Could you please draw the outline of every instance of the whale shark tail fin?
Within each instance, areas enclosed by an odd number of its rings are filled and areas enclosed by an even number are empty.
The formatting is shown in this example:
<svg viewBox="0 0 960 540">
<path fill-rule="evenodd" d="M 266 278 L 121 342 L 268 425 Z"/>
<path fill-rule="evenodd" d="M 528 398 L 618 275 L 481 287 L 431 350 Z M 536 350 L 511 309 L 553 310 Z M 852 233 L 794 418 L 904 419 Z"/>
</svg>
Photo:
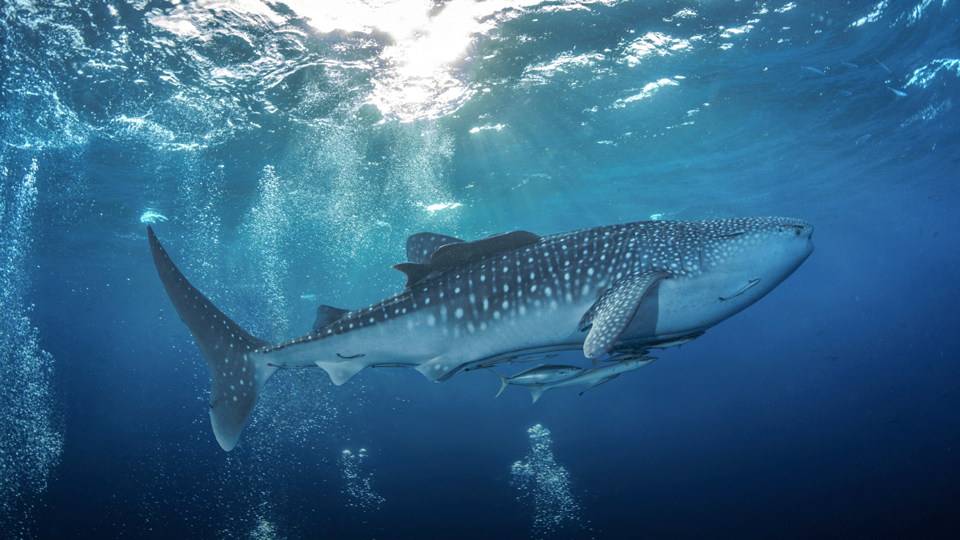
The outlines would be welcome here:
<svg viewBox="0 0 960 540">
<path fill-rule="evenodd" d="M 147 231 L 153 259 L 161 281 L 179 317 L 192 333 L 211 373 L 210 414 L 213 430 L 219 444 L 227 452 L 236 446 L 241 432 L 256 403 L 259 394 L 266 382 L 279 369 L 268 364 L 265 357 L 254 352 L 270 344 L 249 334 L 220 311 L 198 290 L 190 284 L 169 257 L 149 225 Z"/>
</svg>

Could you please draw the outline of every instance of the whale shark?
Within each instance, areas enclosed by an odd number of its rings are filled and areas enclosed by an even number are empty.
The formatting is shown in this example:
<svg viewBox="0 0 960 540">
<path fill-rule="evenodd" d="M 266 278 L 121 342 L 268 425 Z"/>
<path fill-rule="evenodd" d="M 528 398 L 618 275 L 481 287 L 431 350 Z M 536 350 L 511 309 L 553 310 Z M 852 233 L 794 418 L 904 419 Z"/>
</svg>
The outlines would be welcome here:
<svg viewBox="0 0 960 540">
<path fill-rule="evenodd" d="M 211 373 L 209 412 L 215 437 L 225 451 L 233 450 L 266 382 L 281 368 L 321 367 L 335 385 L 341 385 L 368 367 L 409 366 L 438 383 L 462 372 L 487 368 L 528 355 L 580 349 L 587 360 L 685 343 L 759 300 L 792 274 L 811 255 L 813 226 L 795 218 L 761 217 L 693 221 L 646 221 L 603 226 L 543 236 L 525 231 L 512 231 L 471 241 L 429 232 L 412 235 L 407 242 L 407 261 L 394 266 L 408 278 L 402 290 L 373 305 L 354 310 L 321 305 L 312 331 L 280 343 L 270 343 L 245 332 L 187 280 L 168 255 L 150 226 L 146 228 L 153 259 L 162 283 L 178 315 L 194 337 Z"/>
</svg>

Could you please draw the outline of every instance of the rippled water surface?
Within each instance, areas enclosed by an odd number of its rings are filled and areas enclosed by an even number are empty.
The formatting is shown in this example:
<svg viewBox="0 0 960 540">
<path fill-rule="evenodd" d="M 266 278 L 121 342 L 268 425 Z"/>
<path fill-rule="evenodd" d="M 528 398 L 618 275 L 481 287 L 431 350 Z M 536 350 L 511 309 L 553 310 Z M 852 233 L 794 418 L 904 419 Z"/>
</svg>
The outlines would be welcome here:
<svg viewBox="0 0 960 540">
<path fill-rule="evenodd" d="M 880 537 L 953 538 L 960 530 L 960 249 L 960 2 L 953 0 L 854 2 L 422 0 L 316 2 L 305 0 L 90 1 L 10 0 L 0 3 L 0 399 L 0 530 L 15 538 L 741 538 Z M 583 394 L 557 389 L 533 404 L 527 391 L 511 386 L 494 400 L 500 380 L 480 370 L 434 385 L 412 369 L 369 369 L 339 388 L 320 370 L 284 370 L 267 386 L 236 450 L 223 453 L 210 430 L 208 369 L 156 278 L 145 235 L 150 223 L 187 277 L 250 333 L 275 342 L 309 331 L 319 304 L 361 307 L 401 290 L 406 237 L 425 230 L 470 239 L 519 228 L 542 234 L 647 219 L 704 219 L 783 214 L 814 223 L 816 251 L 795 274 L 762 301 L 687 345 L 660 352 L 658 362 Z M 556 361 L 583 362 L 580 353 L 564 353 Z"/>
</svg>

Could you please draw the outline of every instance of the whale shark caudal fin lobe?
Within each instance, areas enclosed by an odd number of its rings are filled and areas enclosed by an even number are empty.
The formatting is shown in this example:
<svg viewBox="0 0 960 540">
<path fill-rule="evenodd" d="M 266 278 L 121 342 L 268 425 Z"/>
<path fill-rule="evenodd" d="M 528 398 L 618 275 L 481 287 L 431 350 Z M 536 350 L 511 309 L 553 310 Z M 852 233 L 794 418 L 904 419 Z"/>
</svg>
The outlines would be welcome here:
<svg viewBox="0 0 960 540">
<path fill-rule="evenodd" d="M 147 231 L 153 259 L 161 281 L 178 315 L 193 335 L 211 373 L 210 414 L 212 426 L 218 442 L 224 450 L 229 451 L 234 448 L 262 389 L 266 382 L 279 368 L 267 364 L 266 358 L 254 352 L 270 344 L 247 333 L 212 304 L 207 298 L 188 282 L 166 253 L 149 225 Z"/>
</svg>

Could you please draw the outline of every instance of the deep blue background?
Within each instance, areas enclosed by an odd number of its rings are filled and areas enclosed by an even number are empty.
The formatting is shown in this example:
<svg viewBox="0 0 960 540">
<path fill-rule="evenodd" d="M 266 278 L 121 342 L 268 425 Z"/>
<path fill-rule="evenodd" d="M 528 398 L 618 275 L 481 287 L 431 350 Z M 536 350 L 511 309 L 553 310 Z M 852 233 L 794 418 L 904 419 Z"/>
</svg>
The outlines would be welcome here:
<svg viewBox="0 0 960 540">
<path fill-rule="evenodd" d="M 499 14 L 458 63 L 455 78 L 479 92 L 439 115 L 406 118 L 364 102 L 392 68 L 380 55 L 393 39 L 384 33 L 319 33 L 294 15 L 273 23 L 193 2 L 182 6 L 153 2 L 3 8 L 3 240 L 31 238 L 11 261 L 28 284 L 12 305 L 30 320 L 53 367 L 41 402 L 62 434 L 63 446 L 41 493 L 22 492 L 1 517 L 14 535 L 44 538 L 530 538 L 534 509 L 511 479 L 511 466 L 531 449 L 527 430 L 538 422 L 551 431 L 553 457 L 567 470 L 578 508 L 549 538 L 757 538 L 953 538 L 960 530 L 960 168 L 960 8 L 956 2 L 891 2 L 871 6 L 818 2 L 740 6 L 689 2 L 588 4 L 581 11 L 545 4 Z M 649 218 L 704 219 L 745 215 L 788 215 L 814 223 L 816 252 L 795 274 L 759 303 L 645 368 L 584 394 L 550 392 L 534 405 L 524 390 L 510 387 L 496 400 L 497 378 L 473 372 L 433 385 L 413 370 L 368 370 L 339 388 L 318 370 L 279 373 L 269 384 L 236 450 L 224 454 L 211 433 L 207 412 L 208 370 L 156 279 L 140 216 L 149 209 L 168 217 L 153 227 L 188 277 L 239 324 L 267 339 L 282 339 L 309 330 L 317 304 L 359 307 L 397 291 L 403 277 L 388 267 L 402 259 L 405 236 L 425 229 L 470 238 L 516 228 L 546 233 Z M 341 453 L 368 450 L 359 470 L 385 502 L 364 510 L 347 493 Z M 633 66 L 624 61 L 629 43 L 653 31 L 689 39 L 688 49 L 662 47 Z M 37 196 L 28 220 L 12 232 L 12 195 L 36 162 Z M 150 21 L 174 17 L 189 7 L 209 16 L 201 38 L 172 34 Z M 30 465 L 0 455 L 7 487 Z M 617 103 L 664 78 L 674 80 L 645 99 Z M 253 73 L 222 82 L 215 69 L 252 67 Z M 17 423 L 7 417 L 3 444 L 16 445 Z M 580 55 L 584 61 L 531 70 Z M 356 57 L 370 61 L 366 67 L 341 67 Z M 724 35 L 723 29 L 747 26 L 745 33 Z M 460 203 L 434 212 L 427 204 Z M 266 84 L 280 70 L 283 85 Z"/>
</svg>

